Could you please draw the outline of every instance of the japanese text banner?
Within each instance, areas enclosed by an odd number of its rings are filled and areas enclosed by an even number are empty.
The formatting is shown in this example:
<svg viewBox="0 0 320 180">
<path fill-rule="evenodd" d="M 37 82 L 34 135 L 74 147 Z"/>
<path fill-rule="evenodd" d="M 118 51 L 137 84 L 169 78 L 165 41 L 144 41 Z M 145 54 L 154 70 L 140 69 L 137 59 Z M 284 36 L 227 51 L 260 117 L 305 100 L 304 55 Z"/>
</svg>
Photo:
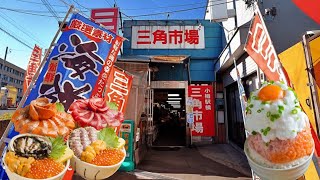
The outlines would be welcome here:
<svg viewBox="0 0 320 180">
<path fill-rule="evenodd" d="M 192 98 L 193 102 L 193 112 L 194 120 L 192 128 L 192 135 L 195 136 L 214 136 L 215 134 L 215 129 L 214 108 L 213 87 L 209 85 L 190 85 L 188 88 L 188 96 Z"/>
<path fill-rule="evenodd" d="M 29 61 L 28 64 L 24 80 L 23 87 L 23 93 L 25 93 L 32 80 L 32 79 L 40 65 L 42 50 L 39 46 L 35 45 L 33 50 Z"/>
<path fill-rule="evenodd" d="M 46 60 L 45 64 L 37 80 L 26 101 L 25 105 L 27 105 L 33 100 L 39 97 L 47 97 L 52 102 L 62 102 L 66 110 L 77 99 L 89 98 L 93 96 L 97 97 L 101 97 L 112 66 L 116 60 L 117 56 L 122 44 L 123 39 L 115 34 L 101 27 L 89 20 L 78 14 L 73 14 L 65 30 L 61 35 L 54 48 Z"/>
<path fill-rule="evenodd" d="M 248 35 L 247 41 L 245 45 L 245 49 L 246 51 L 252 59 L 256 62 L 259 67 L 265 74 L 269 80 L 280 81 L 287 82 L 285 74 L 284 74 L 282 69 L 276 52 L 272 43 L 271 39 L 268 34 L 267 29 L 264 24 L 263 21 L 260 16 L 257 12 L 252 22 Z"/>
<path fill-rule="evenodd" d="M 132 84 L 133 76 L 130 75 L 125 72 L 114 66 L 112 67 L 111 73 L 108 79 L 107 86 L 105 94 L 105 100 L 110 102 L 114 102 L 117 104 L 118 108 L 119 111 L 125 113 L 126 108 Z"/>
</svg>

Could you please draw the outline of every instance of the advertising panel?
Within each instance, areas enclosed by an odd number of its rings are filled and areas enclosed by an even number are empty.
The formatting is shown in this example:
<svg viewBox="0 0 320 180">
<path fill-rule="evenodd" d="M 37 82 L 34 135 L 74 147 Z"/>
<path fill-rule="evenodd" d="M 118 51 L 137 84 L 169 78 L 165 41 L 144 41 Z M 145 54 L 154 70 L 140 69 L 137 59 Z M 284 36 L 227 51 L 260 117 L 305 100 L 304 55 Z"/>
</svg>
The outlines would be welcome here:
<svg viewBox="0 0 320 180">
<path fill-rule="evenodd" d="M 41 59 L 42 49 L 38 46 L 36 44 L 33 50 L 28 64 L 27 67 L 26 73 L 23 85 L 23 93 L 25 93 L 32 80 L 32 79 L 40 65 Z"/>
<path fill-rule="evenodd" d="M 114 33 L 102 28 L 93 22 L 78 14 L 73 14 L 67 26 L 57 42 L 57 44 L 51 52 L 46 61 L 35 84 L 35 86 L 31 91 L 26 101 L 25 106 L 29 104 L 33 100 L 39 97 L 46 97 L 52 102 L 61 102 L 67 111 L 69 107 L 75 100 L 93 97 L 101 97 L 112 66 L 116 60 L 123 41 L 123 39 Z"/>
<path fill-rule="evenodd" d="M 191 97 L 193 101 L 193 116 L 192 135 L 195 136 L 213 136 L 215 135 L 215 131 L 214 106 L 213 87 L 210 85 L 191 85 L 188 87 L 188 91 L 189 97 Z"/>
</svg>

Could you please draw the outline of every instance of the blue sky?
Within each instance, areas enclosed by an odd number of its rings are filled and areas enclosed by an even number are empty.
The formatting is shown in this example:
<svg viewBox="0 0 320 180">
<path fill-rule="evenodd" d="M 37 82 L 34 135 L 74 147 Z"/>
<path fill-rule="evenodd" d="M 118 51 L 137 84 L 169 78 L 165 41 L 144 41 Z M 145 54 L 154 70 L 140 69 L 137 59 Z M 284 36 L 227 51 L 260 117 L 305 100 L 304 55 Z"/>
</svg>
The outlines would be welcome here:
<svg viewBox="0 0 320 180">
<path fill-rule="evenodd" d="M 58 28 L 58 23 L 56 18 L 47 16 L 53 16 L 44 5 L 42 0 L 0 0 L 0 28 L 6 31 L 29 46 L 33 48 L 36 43 L 38 45 L 44 49 L 48 48 Z M 92 0 L 44 0 L 51 4 L 54 10 L 62 20 L 68 8 L 62 1 L 66 2 L 68 4 L 72 4 L 88 16 L 90 15 L 89 9 L 111 7 L 115 1 L 117 5 L 124 14 L 131 17 L 132 15 L 134 20 L 146 20 L 167 19 L 167 14 L 140 16 L 141 15 L 153 14 L 172 11 L 176 11 L 195 8 L 194 10 L 169 13 L 168 19 L 203 19 L 207 0 L 174 0 L 176 1 L 168 0 Z M 0 57 L 4 59 L 5 49 L 7 45 L 10 50 L 6 60 L 24 69 L 26 69 L 32 50 L 0 30 Z M 124 15 L 124 19 L 127 19 Z"/>
</svg>

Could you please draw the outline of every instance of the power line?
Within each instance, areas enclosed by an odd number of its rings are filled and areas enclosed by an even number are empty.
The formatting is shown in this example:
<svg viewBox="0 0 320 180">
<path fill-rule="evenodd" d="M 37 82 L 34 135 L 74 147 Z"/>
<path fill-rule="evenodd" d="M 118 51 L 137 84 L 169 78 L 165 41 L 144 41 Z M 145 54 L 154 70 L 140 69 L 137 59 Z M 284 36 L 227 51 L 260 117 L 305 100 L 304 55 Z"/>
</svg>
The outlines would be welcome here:
<svg viewBox="0 0 320 180">
<path fill-rule="evenodd" d="M 11 18 L 5 14 L 1 12 L 0 13 L 1 13 L 0 16 L 10 24 L 26 35 L 41 45 L 43 45 L 43 43 L 41 42 L 34 36 L 28 31 L 23 27 L 16 22 Z M 2 16 L 4 15 L 7 17 Z"/>
<path fill-rule="evenodd" d="M 31 4 L 35 4 L 44 5 L 43 3 L 39 2 L 30 1 L 24 0 L 15 0 L 18 1 Z M 65 6 L 53 4 L 51 6 L 59 7 L 63 7 Z"/>
<path fill-rule="evenodd" d="M 57 14 L 53 8 L 47 0 L 41 0 L 46 7 L 53 16 L 55 17 L 58 22 L 59 20 L 59 18 Z"/>
<path fill-rule="evenodd" d="M 109 1 L 108 0 L 104 0 L 111 6 L 109 7 L 113 7 Z"/>
<path fill-rule="evenodd" d="M 12 34 L 5 30 L 1 27 L 0 28 L 1 32 L 2 31 L 11 37 L 25 46 L 31 49 L 33 49 L 33 48 L 24 42 L 13 35 Z"/>
</svg>

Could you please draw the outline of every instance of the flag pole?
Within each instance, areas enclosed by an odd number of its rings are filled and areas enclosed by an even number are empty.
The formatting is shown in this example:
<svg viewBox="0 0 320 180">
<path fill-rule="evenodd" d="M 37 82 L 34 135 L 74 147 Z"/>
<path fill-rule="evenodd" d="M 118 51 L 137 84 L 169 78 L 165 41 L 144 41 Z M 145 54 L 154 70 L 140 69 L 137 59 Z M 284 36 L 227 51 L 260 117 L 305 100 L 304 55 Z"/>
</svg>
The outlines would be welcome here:
<svg viewBox="0 0 320 180">
<path fill-rule="evenodd" d="M 63 26 L 67 19 L 70 13 L 73 11 L 74 7 L 72 4 L 69 8 L 69 9 L 58 29 L 51 43 L 47 52 L 46 52 L 44 57 L 40 65 L 32 79 L 32 80 L 26 91 L 23 96 L 17 108 L 18 109 L 22 108 L 30 92 L 33 87 L 35 82 L 37 79 L 39 75 L 41 70 L 45 64 L 46 60 L 48 57 L 51 49 L 55 44 L 55 42 L 57 38 L 63 27 Z M 11 121 L 10 122 L 7 127 L 0 140 L 0 147 L 2 146 L 3 142 L 6 142 L 10 140 L 7 137 L 10 130 L 13 124 Z"/>
</svg>

